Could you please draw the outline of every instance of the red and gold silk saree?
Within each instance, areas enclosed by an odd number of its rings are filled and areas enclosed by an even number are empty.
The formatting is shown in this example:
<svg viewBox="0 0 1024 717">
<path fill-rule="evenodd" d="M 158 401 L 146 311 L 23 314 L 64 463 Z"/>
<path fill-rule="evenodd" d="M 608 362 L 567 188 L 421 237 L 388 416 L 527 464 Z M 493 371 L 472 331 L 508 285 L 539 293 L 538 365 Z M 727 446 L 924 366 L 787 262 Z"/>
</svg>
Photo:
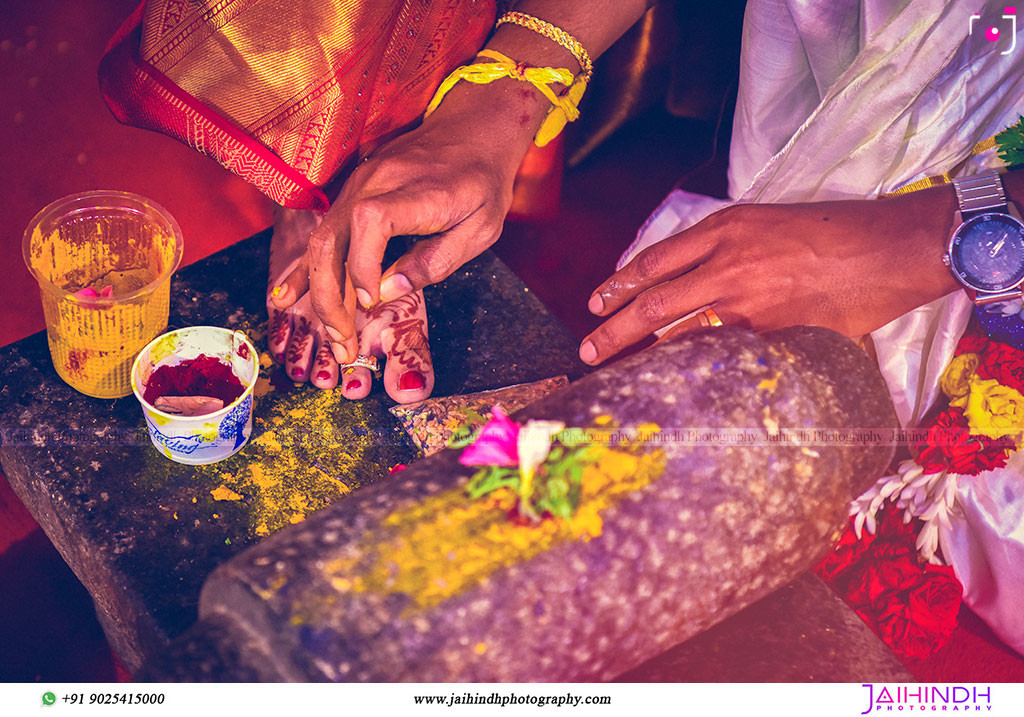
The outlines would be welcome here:
<svg viewBox="0 0 1024 717">
<path fill-rule="evenodd" d="M 366 150 L 416 121 L 444 76 L 480 49 L 495 21 L 495 0 L 152 0 L 141 4 L 112 40 L 100 64 L 100 85 L 105 101 L 120 122 L 161 132 L 188 144 L 260 188 L 275 201 L 286 207 L 326 211 L 330 203 L 324 189 Z"/>
</svg>

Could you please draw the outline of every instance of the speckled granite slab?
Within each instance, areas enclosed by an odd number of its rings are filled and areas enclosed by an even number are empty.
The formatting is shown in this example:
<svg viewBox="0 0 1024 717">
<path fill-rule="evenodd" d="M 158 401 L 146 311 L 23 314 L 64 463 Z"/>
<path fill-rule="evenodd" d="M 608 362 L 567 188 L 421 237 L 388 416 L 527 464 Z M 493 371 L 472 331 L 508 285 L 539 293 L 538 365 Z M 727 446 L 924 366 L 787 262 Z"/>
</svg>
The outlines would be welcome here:
<svg viewBox="0 0 1024 717">
<path fill-rule="evenodd" d="M 200 587 L 213 568 L 282 527 L 297 522 L 362 485 L 382 479 L 393 464 L 412 462 L 418 452 L 386 409 L 393 404 L 378 386 L 367 400 L 353 404 L 336 395 L 276 380 L 278 388 L 259 399 L 251 444 L 233 459 L 208 467 L 190 467 L 168 462 L 151 447 L 136 399 L 100 400 L 80 395 L 57 378 L 42 332 L 0 350 L 0 464 L 12 486 L 96 600 L 98 614 L 112 644 L 130 671 L 194 622 Z M 574 339 L 497 258 L 488 252 L 427 293 L 431 343 L 438 374 L 434 396 L 477 391 L 564 374 L 581 376 Z M 170 326 L 209 324 L 252 330 L 265 321 L 264 297 L 269 235 L 266 231 L 179 272 L 172 285 Z"/>
</svg>

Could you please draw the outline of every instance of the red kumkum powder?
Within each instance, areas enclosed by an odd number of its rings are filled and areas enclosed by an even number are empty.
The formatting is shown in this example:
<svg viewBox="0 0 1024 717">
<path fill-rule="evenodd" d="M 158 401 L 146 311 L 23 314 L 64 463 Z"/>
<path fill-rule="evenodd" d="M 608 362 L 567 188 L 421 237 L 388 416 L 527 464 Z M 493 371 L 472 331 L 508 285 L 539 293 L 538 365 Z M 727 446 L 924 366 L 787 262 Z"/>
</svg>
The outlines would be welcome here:
<svg viewBox="0 0 1024 717">
<path fill-rule="evenodd" d="M 165 396 L 207 396 L 221 399 L 226 407 L 244 392 L 244 386 L 227 363 L 217 358 L 202 354 L 195 358 L 186 360 L 176 365 L 159 367 L 151 375 L 143 396 L 146 402 L 152 405 L 158 398 Z"/>
</svg>

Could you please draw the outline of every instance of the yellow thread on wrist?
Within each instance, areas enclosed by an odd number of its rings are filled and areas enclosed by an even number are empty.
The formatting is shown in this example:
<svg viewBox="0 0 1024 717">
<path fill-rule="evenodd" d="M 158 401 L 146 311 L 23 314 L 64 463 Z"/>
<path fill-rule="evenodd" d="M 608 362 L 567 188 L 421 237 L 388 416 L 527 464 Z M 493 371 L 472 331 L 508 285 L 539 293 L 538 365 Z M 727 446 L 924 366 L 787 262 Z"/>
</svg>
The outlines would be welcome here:
<svg viewBox="0 0 1024 717">
<path fill-rule="evenodd" d="M 501 16 L 497 21 L 495 27 L 508 23 L 515 24 L 535 32 L 555 42 L 570 52 L 580 64 L 581 71 L 585 82 L 590 80 L 593 73 L 593 65 L 589 54 L 583 46 L 575 37 L 559 27 L 531 15 L 522 12 L 510 11 Z"/>
<path fill-rule="evenodd" d="M 586 87 L 587 82 L 582 73 L 574 78 L 572 72 L 565 68 L 533 67 L 518 63 L 498 52 L 491 50 L 482 50 L 478 56 L 496 60 L 492 63 L 480 63 L 458 67 L 442 82 L 426 109 L 424 117 L 429 117 L 447 94 L 461 79 L 476 84 L 487 84 L 506 77 L 531 83 L 554 105 L 544 120 L 534 139 L 536 145 L 543 147 L 559 134 L 567 122 L 576 120 L 579 116 L 578 103 Z M 565 85 L 569 88 L 559 96 L 549 86 L 553 82 Z"/>
</svg>

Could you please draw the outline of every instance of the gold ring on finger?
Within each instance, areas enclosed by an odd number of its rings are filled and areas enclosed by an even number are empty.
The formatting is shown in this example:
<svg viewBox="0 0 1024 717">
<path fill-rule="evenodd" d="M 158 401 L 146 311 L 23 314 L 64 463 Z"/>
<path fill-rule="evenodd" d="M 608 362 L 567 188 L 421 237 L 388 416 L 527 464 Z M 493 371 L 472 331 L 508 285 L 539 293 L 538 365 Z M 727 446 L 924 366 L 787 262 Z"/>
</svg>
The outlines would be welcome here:
<svg viewBox="0 0 1024 717">
<path fill-rule="evenodd" d="M 713 308 L 707 307 L 700 312 L 697 316 L 699 322 L 702 327 L 715 327 L 722 326 L 723 322 Z"/>
</svg>

